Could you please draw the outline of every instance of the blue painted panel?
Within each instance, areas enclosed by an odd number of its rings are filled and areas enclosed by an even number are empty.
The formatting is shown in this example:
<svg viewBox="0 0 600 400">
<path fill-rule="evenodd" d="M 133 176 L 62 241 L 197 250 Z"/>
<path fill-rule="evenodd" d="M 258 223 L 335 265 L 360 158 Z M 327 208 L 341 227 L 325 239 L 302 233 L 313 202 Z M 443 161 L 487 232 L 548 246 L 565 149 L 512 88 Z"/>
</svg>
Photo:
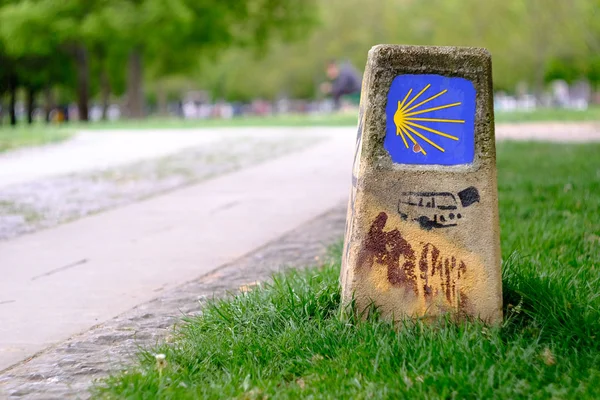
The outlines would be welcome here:
<svg viewBox="0 0 600 400">
<path fill-rule="evenodd" d="M 386 109 L 386 134 L 383 145 L 395 163 L 431 165 L 455 165 L 472 163 L 474 158 L 475 89 L 468 79 L 429 74 L 419 75 L 408 74 L 398 76 L 393 80 L 388 95 Z"/>
</svg>

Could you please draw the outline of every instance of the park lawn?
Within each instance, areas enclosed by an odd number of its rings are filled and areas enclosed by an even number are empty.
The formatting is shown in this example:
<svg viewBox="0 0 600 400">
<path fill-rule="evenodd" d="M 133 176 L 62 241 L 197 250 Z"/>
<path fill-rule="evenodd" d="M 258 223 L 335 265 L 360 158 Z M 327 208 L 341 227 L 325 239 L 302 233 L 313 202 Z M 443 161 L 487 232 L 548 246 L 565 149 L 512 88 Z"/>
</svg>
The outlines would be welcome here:
<svg viewBox="0 0 600 400">
<path fill-rule="evenodd" d="M 78 122 L 70 123 L 70 126 L 82 129 L 185 129 L 211 128 L 262 127 L 303 127 L 326 126 L 353 126 L 357 124 L 358 114 L 358 110 L 336 114 L 332 113 L 311 115 L 307 114 L 294 114 L 259 116 L 242 116 L 229 119 L 187 119 L 170 116 L 166 117 L 153 116 L 140 120 L 130 120 L 124 119 L 112 121 L 99 121 L 87 124 Z"/>
<path fill-rule="evenodd" d="M 0 127 L 0 153 L 24 147 L 38 146 L 61 141 L 69 138 L 74 134 L 73 130 L 61 127 L 50 127 L 38 124 L 31 126 L 22 126 L 14 127 L 4 126 Z"/>
<path fill-rule="evenodd" d="M 347 317 L 341 319 L 338 280 L 341 249 L 337 246 L 332 264 L 283 274 L 249 292 L 212 302 L 205 306 L 202 316 L 187 318 L 172 343 L 141 351 L 139 363 L 100 382 L 92 390 L 98 398 L 237 398 L 241 399 L 284 398 L 467 398 L 490 399 L 521 398 L 600 399 L 600 161 L 600 144 L 567 145 L 563 144 L 503 142 L 498 147 L 499 193 L 502 238 L 505 320 L 501 326 L 488 326 L 476 321 L 456 323 L 443 319 L 431 324 L 405 321 L 397 328 L 375 317 L 362 321 Z M 157 364 L 156 353 L 165 354 L 165 364 Z"/>
</svg>

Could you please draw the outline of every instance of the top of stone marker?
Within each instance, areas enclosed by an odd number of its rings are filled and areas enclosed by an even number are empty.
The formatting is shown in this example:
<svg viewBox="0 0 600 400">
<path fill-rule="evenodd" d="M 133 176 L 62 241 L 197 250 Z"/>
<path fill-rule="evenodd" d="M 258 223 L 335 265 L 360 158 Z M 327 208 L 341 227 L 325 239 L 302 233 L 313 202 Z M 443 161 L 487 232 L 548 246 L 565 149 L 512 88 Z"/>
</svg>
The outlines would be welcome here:
<svg viewBox="0 0 600 400">
<path fill-rule="evenodd" d="M 386 130 L 386 121 L 391 117 L 386 115 L 386 106 L 390 89 L 394 79 L 402 75 L 437 75 L 449 78 L 462 78 L 470 81 L 475 92 L 474 108 L 471 112 L 471 125 L 474 132 L 474 153 L 463 160 L 448 161 L 449 163 L 471 166 L 468 168 L 479 168 L 484 163 L 495 163 L 493 99 L 491 55 L 486 49 L 470 47 L 427 46 L 416 46 L 383 44 L 372 47 L 369 52 L 364 81 L 365 85 L 363 89 L 365 121 L 364 143 L 366 147 L 366 153 L 387 164 L 388 155 L 383 150 L 383 143 Z"/>
<path fill-rule="evenodd" d="M 482 72 L 491 75 L 491 55 L 486 48 L 443 46 L 419 46 L 399 45 L 381 44 L 372 47 L 369 52 L 368 57 L 369 63 L 376 65 L 406 69 L 416 72 L 430 71 L 434 70 L 440 72 L 461 74 L 459 72 Z"/>
</svg>

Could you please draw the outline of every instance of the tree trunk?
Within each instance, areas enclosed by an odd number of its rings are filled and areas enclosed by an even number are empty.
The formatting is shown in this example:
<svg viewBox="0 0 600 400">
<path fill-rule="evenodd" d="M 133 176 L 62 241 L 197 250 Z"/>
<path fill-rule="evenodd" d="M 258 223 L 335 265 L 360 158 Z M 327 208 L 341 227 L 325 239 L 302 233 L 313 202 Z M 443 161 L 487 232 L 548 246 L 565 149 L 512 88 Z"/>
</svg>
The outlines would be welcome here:
<svg viewBox="0 0 600 400">
<path fill-rule="evenodd" d="M 53 98 L 52 93 L 52 88 L 48 85 L 44 87 L 44 108 L 45 122 L 47 123 L 51 122 L 51 113 L 52 111 L 55 107 Z"/>
<path fill-rule="evenodd" d="M 133 118 L 142 118 L 144 115 L 143 105 L 142 70 L 142 56 L 140 48 L 134 48 L 129 56 L 127 88 L 128 112 L 128 117 Z"/>
<path fill-rule="evenodd" d="M 167 116 L 168 114 L 168 108 L 167 95 L 163 85 L 161 82 L 158 82 L 156 87 L 157 93 L 157 98 L 158 112 L 160 116 Z"/>
<path fill-rule="evenodd" d="M 84 121 L 89 121 L 89 109 L 88 105 L 89 89 L 89 73 L 88 56 L 86 48 L 83 46 L 78 46 L 75 51 L 76 64 L 77 68 L 77 97 L 79 120 Z"/>
<path fill-rule="evenodd" d="M 27 87 L 26 90 L 26 103 L 27 123 L 32 125 L 33 121 L 33 116 L 35 108 L 35 96 L 36 92 L 34 88 L 32 87 Z"/>
<path fill-rule="evenodd" d="M 10 124 L 14 126 L 16 125 L 16 95 L 18 82 L 16 76 L 10 76 L 9 79 L 9 110 Z"/>
<path fill-rule="evenodd" d="M 111 90 L 110 83 L 107 72 L 103 67 L 100 76 L 100 89 L 101 93 L 102 115 L 102 120 L 104 121 L 108 120 L 108 110 L 110 98 L 110 94 Z"/>
</svg>

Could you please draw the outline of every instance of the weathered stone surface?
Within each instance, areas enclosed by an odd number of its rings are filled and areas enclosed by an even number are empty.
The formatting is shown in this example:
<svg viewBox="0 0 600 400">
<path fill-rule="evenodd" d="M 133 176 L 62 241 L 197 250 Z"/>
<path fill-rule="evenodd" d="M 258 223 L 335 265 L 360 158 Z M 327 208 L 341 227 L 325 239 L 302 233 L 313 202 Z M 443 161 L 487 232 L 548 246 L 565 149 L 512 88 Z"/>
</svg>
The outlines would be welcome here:
<svg viewBox="0 0 600 400">
<path fill-rule="evenodd" d="M 346 238 L 341 277 L 344 302 L 354 299 L 360 313 L 374 301 L 383 315 L 395 318 L 403 316 L 428 317 L 446 313 L 479 317 L 490 322 L 500 322 L 502 298 L 491 71 L 491 57 L 485 49 L 468 48 L 379 45 L 370 50 L 363 83 L 352 189 L 348 208 Z M 453 120 L 445 115 L 465 115 Z M 397 97 L 391 90 L 398 90 L 403 96 Z M 451 134 L 440 135 L 446 127 Z"/>
</svg>

